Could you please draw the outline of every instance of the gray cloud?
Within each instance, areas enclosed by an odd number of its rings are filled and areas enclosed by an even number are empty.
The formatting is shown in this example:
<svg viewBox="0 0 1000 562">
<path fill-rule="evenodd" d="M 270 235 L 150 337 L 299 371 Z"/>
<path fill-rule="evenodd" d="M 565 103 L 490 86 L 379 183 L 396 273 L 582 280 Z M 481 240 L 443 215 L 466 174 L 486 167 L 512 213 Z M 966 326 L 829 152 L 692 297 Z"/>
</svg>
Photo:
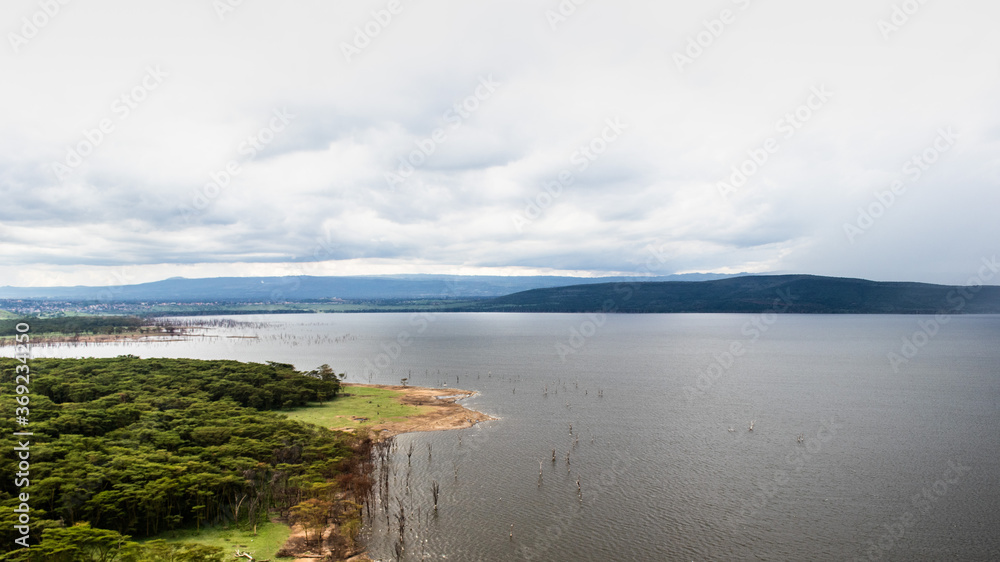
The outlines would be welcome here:
<svg viewBox="0 0 1000 562">
<path fill-rule="evenodd" d="M 926 4 L 887 39 L 878 29 L 893 7 L 859 0 L 825 6 L 793 2 L 722 2 L 717 6 L 587 2 L 553 28 L 549 19 L 560 3 L 519 0 L 504 3 L 410 2 L 349 61 L 343 52 L 385 2 L 282 4 L 273 0 L 245 3 L 221 19 L 208 2 L 185 0 L 139 10 L 123 0 L 67 5 L 29 40 L 0 54 L 0 70 L 13 86 L 0 90 L 0 104 L 13 109 L 0 117 L 0 284 L 69 284 L 106 277 L 108 268 L 128 267 L 135 281 L 156 280 L 177 267 L 187 275 L 420 271 L 640 271 L 652 246 L 662 249 L 660 271 L 788 271 L 939 282 L 962 282 L 981 257 L 996 253 L 1000 133 L 1000 41 L 990 26 L 1000 8 L 986 0 L 953 5 Z M 957 142 L 914 180 L 903 168 L 949 126 L 959 133 Z M 900 177 L 906 188 L 859 236 L 844 231 Z M 0 10 L 12 33 L 39 8 L 33 0 L 10 0 Z M 72 150 L 85 149 L 103 122 L 112 127 L 65 178 L 52 171 Z M 738 189 L 724 197 L 718 186 L 744 165 L 753 170 Z M 715 38 L 703 33 L 724 7 L 736 16 Z M 610 118 L 628 125 L 611 141 L 599 141 Z M 833 92 L 822 107 L 807 109 L 814 87 Z M 762 162 L 752 162 L 768 138 L 780 147 Z M 408 161 L 413 169 L 401 183 L 386 181 Z M 281 111 L 295 116 L 279 130 L 270 128 Z M 150 67 L 166 76 L 150 89 Z M 677 54 L 692 58 L 678 70 Z M 572 180 L 552 187 L 565 171 Z"/>
</svg>

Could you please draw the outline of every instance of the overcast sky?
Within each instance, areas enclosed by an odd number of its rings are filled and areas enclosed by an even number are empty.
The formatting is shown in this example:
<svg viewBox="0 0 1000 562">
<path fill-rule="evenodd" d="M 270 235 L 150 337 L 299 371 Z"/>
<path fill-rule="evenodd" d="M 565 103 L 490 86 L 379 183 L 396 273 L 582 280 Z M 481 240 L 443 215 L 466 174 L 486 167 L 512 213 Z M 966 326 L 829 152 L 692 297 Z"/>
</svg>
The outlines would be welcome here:
<svg viewBox="0 0 1000 562">
<path fill-rule="evenodd" d="M 636 0 L 371 1 L 183 0 L 5 0 L 0 7 L 0 107 L 0 285 L 117 285 L 173 277 L 402 273 L 567 274 L 721 272 L 787 272 L 962 284 L 999 250 L 1000 231 L 1000 4 L 994 0 L 805 2 L 801 0 L 640 1 Z"/>
</svg>

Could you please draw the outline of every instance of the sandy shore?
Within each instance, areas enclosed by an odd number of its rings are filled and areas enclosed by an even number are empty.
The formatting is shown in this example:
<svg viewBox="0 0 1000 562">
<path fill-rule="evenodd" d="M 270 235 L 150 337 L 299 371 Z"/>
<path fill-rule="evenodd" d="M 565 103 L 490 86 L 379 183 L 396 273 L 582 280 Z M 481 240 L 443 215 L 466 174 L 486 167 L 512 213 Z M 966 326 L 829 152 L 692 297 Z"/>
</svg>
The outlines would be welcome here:
<svg viewBox="0 0 1000 562">
<path fill-rule="evenodd" d="M 461 405 L 456 401 L 476 394 L 472 391 L 453 389 L 439 389 L 420 387 L 392 385 L 373 385 L 349 383 L 343 383 L 344 391 L 349 393 L 352 388 L 375 388 L 399 391 L 404 394 L 397 399 L 402 404 L 430 408 L 426 413 L 397 421 L 386 421 L 368 426 L 380 439 L 409 432 L 434 431 L 468 428 L 480 422 L 495 419 L 483 413 L 471 410 Z M 298 526 L 294 526 L 289 541 L 304 539 L 304 533 Z M 365 552 L 348 559 L 348 562 L 372 562 Z M 314 557 L 298 555 L 293 562 L 315 562 L 320 555 Z M 354 431 L 355 427 L 340 427 L 331 429 Z M 327 533 L 332 532 L 333 526 L 327 529 Z"/>
<path fill-rule="evenodd" d="M 343 383 L 344 391 L 350 392 L 351 387 L 388 389 L 405 393 L 399 399 L 400 404 L 430 408 L 429 412 L 415 416 L 411 416 L 401 421 L 386 421 L 369 426 L 374 431 L 378 432 L 380 437 L 387 437 L 410 432 L 450 430 L 468 428 L 480 422 L 496 419 L 485 414 L 466 408 L 456 401 L 476 394 L 472 391 L 453 389 L 439 389 L 420 387 L 392 385 L 370 385 L 350 383 Z M 350 430 L 352 426 L 333 429 Z"/>
</svg>

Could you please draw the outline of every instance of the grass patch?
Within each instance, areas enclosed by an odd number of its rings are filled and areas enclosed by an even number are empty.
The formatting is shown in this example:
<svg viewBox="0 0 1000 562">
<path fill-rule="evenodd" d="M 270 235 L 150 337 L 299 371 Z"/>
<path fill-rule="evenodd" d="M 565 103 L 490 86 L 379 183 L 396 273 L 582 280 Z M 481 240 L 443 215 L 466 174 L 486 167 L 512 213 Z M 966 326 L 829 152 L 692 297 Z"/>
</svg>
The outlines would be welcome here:
<svg viewBox="0 0 1000 562">
<path fill-rule="evenodd" d="M 251 529 L 243 530 L 231 527 L 227 529 L 219 527 L 202 528 L 200 532 L 193 529 L 170 531 L 148 540 L 161 539 L 169 543 L 195 543 L 223 548 L 228 556 L 233 554 L 235 549 L 252 554 L 256 560 L 275 559 L 277 553 L 291 534 L 291 529 L 285 525 L 273 522 L 258 524 L 256 537 Z M 285 560 L 291 560 L 291 558 L 281 558 Z"/>
<path fill-rule="evenodd" d="M 396 390 L 351 386 L 343 387 L 345 394 L 340 395 L 335 399 L 322 405 L 310 406 L 293 410 L 285 414 L 291 419 L 326 427 L 331 427 L 370 426 L 386 421 L 399 421 L 408 417 L 426 413 L 430 408 L 400 404 L 397 399 L 405 393 Z M 352 417 L 367 418 L 364 422 L 353 421 Z"/>
<path fill-rule="evenodd" d="M 18 318 L 18 316 L 11 312 L 6 310 L 0 309 L 0 320 L 10 320 Z"/>
</svg>

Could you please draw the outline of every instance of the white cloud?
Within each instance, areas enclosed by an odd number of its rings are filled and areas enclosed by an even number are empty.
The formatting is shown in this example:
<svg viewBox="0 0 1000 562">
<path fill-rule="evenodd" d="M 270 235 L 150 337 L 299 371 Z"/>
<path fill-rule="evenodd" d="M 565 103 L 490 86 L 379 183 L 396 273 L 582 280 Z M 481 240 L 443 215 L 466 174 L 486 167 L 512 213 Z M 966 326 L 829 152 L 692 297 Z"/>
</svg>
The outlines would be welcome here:
<svg viewBox="0 0 1000 562">
<path fill-rule="evenodd" d="M 295 273 L 303 259 L 321 259 L 315 270 L 324 273 L 510 271 L 634 272 L 644 263 L 648 244 L 670 249 L 663 273 L 694 271 L 787 271 L 938 282 L 962 282 L 979 258 L 996 253 L 1000 130 L 1000 38 L 991 30 L 1000 8 L 989 0 L 927 4 L 887 40 L 876 23 L 891 14 L 891 3 L 720 2 L 716 5 L 587 2 L 552 31 L 545 14 L 559 3 L 518 0 L 503 3 L 401 2 L 403 9 L 349 64 L 341 51 L 386 3 L 246 2 L 220 20 L 209 1 L 189 0 L 140 7 L 124 0 L 71 3 L 14 52 L 8 41 L 39 8 L 35 0 L 9 0 L 0 8 L 7 44 L 0 46 L 1 102 L 0 129 L 0 285 L 100 283 L 108 268 L 130 267 L 136 278 Z M 943 127 L 954 127 L 961 139 L 852 245 L 843 229 Z M 769 137 L 781 145 L 736 193 L 724 199 L 716 186 Z M 57 179 L 51 168 L 106 118 L 115 127 L 68 178 Z M 674 59 L 725 7 L 736 17 L 680 72 Z M 835 95 L 787 139 L 777 126 L 822 84 Z M 585 171 L 573 154 L 601 134 L 606 120 L 618 118 L 628 127 Z M 438 130 L 445 134 L 402 185 L 391 188 L 384 177 Z M 531 223 L 518 230 L 511 216 L 544 199 L 544 187 L 566 170 L 574 177 Z M 240 148 L 249 135 L 258 135 L 282 108 L 296 117 L 252 156 Z M 194 214 L 182 210 L 232 161 L 241 170 Z M 125 114 L 115 108 L 140 85 L 152 66 L 166 76 Z M 473 98 L 474 110 L 456 113 L 453 105 Z M 495 91 L 477 90 L 486 76 L 496 83 Z"/>
</svg>

